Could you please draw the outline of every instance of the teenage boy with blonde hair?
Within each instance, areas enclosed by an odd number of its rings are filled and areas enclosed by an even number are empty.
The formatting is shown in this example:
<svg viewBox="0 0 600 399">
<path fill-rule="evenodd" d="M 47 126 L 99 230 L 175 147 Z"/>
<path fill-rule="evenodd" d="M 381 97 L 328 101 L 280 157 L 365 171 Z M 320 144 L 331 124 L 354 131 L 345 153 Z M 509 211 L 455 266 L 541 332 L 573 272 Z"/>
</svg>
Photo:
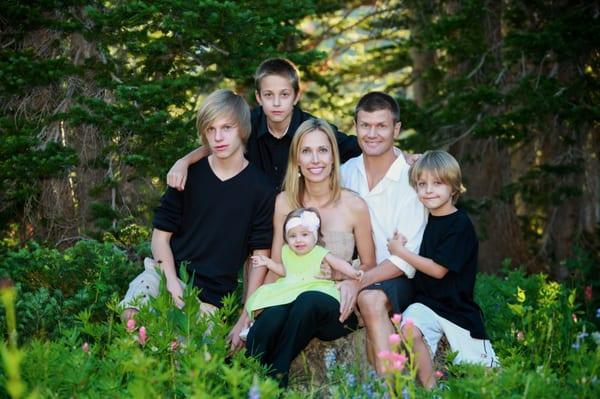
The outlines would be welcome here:
<svg viewBox="0 0 600 399">
<path fill-rule="evenodd" d="M 269 256 L 272 239 L 272 223 L 274 200 L 274 190 L 263 172 L 244 158 L 244 146 L 250 134 L 250 110 L 244 98 L 229 90 L 217 90 L 208 96 L 197 113 L 197 130 L 204 144 L 211 149 L 211 154 L 190 167 L 184 192 L 168 188 L 155 212 L 153 223 L 152 252 L 154 260 L 166 277 L 167 288 L 177 306 L 182 307 L 183 285 L 177 275 L 179 267 L 184 261 L 194 286 L 200 289 L 201 310 L 209 313 L 221 306 L 223 297 L 235 290 L 239 271 L 249 254 Z M 131 318 L 137 310 L 134 304 L 146 301 L 157 294 L 160 278 L 155 270 L 153 260 L 146 260 L 146 270 L 132 282 L 122 304 L 125 308 L 124 318 Z M 248 325 L 248 317 L 243 313 L 229 335 L 233 347 L 239 347 L 243 344 L 239 338 L 239 332 Z M 246 296 L 251 295 L 262 282 L 265 272 L 258 269 L 250 269 Z"/>
<path fill-rule="evenodd" d="M 497 359 L 485 331 L 481 310 L 474 300 L 473 294 L 477 270 L 478 240 L 473 226 L 466 212 L 455 207 L 455 202 L 463 191 L 460 167 L 454 157 L 444 151 L 427 151 L 412 167 L 410 173 L 410 183 L 416 189 L 419 199 L 430 213 L 418 255 L 405 247 L 406 239 L 400 232 L 388 243 L 390 252 L 408 262 L 417 269 L 414 281 L 416 292 L 414 302 L 404 311 L 401 331 L 406 340 L 412 337 L 418 367 L 417 376 L 425 388 L 432 389 L 436 383 L 432 362 L 441 336 L 445 334 L 452 350 L 458 353 L 454 363 L 475 363 L 491 367 L 497 365 Z"/>
</svg>

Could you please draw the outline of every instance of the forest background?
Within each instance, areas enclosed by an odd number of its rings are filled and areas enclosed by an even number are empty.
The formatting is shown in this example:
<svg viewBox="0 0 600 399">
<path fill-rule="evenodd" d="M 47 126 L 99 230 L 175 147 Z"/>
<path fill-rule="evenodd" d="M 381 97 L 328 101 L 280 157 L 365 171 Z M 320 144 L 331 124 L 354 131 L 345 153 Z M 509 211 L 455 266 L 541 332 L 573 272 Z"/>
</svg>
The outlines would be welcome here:
<svg viewBox="0 0 600 399">
<path fill-rule="evenodd" d="M 216 88 L 234 88 L 254 104 L 253 73 L 260 61 L 273 56 L 287 57 L 299 66 L 303 81 L 301 107 L 353 134 L 352 112 L 358 98 L 369 90 L 382 90 L 398 98 L 403 129 L 398 146 L 413 153 L 438 148 L 449 150 L 461 163 L 467 191 L 460 205 L 472 214 L 481 240 L 480 270 L 497 274 L 516 267 L 581 287 L 576 296 L 583 301 L 584 287 L 589 287 L 590 299 L 600 287 L 597 264 L 600 258 L 599 69 L 600 6 L 598 1 L 443 0 L 421 1 L 211 1 L 47 1 L 25 2 L 5 0 L 0 10 L 0 232 L 3 256 L 36 243 L 37 248 L 66 250 L 81 240 L 90 238 L 126 249 L 148 239 L 152 211 L 165 187 L 165 174 L 175 160 L 199 144 L 194 125 L 195 109 L 204 96 Z"/>
</svg>

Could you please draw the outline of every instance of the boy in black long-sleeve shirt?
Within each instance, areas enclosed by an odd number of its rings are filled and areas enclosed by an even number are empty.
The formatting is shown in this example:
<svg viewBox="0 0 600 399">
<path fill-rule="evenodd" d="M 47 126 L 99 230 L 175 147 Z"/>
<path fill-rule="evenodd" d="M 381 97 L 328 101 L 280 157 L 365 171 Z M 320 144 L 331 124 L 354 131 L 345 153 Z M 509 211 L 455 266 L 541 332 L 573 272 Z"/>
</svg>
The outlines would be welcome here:
<svg viewBox="0 0 600 399">
<path fill-rule="evenodd" d="M 197 127 L 204 143 L 210 147 L 211 155 L 191 167 L 185 190 L 181 192 L 169 188 L 162 198 L 153 220 L 152 252 L 166 278 L 167 288 L 177 306 L 182 306 L 183 286 L 176 273 L 181 262 L 186 262 L 187 271 L 193 276 L 193 286 L 200 288 L 201 310 L 211 312 L 221 305 L 222 298 L 235 290 L 239 270 L 250 253 L 269 256 L 272 237 L 272 218 L 274 194 L 272 186 L 264 174 L 244 158 L 244 145 L 250 133 L 250 109 L 242 97 L 228 90 L 218 90 L 207 97 L 197 114 Z M 158 276 L 153 267 L 147 267 L 146 271 L 133 281 L 123 303 L 126 308 L 126 318 L 132 317 L 135 311 L 133 303 L 141 298 L 143 302 L 156 293 Z M 248 280 L 247 295 L 251 295 L 264 279 L 264 271 L 251 268 Z M 234 347 L 240 347 L 239 333 L 249 322 L 243 313 L 229 336 Z"/>
</svg>

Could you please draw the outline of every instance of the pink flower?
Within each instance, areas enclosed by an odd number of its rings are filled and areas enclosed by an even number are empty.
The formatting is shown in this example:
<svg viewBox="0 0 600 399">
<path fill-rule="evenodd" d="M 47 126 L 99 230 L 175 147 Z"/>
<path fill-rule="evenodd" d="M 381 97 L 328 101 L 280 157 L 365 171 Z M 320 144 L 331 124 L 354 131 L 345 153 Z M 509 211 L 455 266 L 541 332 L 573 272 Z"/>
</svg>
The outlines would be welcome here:
<svg viewBox="0 0 600 399">
<path fill-rule="evenodd" d="M 134 331 L 136 327 L 136 323 L 134 319 L 128 319 L 126 325 L 126 331 L 130 333 Z"/>
<path fill-rule="evenodd" d="M 89 343 L 88 342 L 84 342 L 82 346 L 82 348 L 81 348 L 84 353 L 89 353 L 90 347 Z"/>
<path fill-rule="evenodd" d="M 400 336 L 397 334 L 391 334 L 388 338 L 389 343 L 392 345 L 396 345 L 400 343 Z"/>
<path fill-rule="evenodd" d="M 404 322 L 404 326 L 409 327 L 407 328 L 412 328 L 414 327 L 414 323 L 412 319 L 410 318 L 406 318 Z"/>
<path fill-rule="evenodd" d="M 438 370 L 436 371 L 435 372 L 435 377 L 439 379 L 440 378 L 442 378 L 444 374 L 443 373 L 442 371 Z"/>
<path fill-rule="evenodd" d="M 172 351 L 176 351 L 179 345 L 177 341 L 178 340 L 173 340 L 170 345 L 171 352 Z"/>
<path fill-rule="evenodd" d="M 391 319 L 392 323 L 396 325 L 400 325 L 398 324 L 400 323 L 402 318 L 401 314 L 394 314 Z"/>
<path fill-rule="evenodd" d="M 140 326 L 138 340 L 141 345 L 145 345 L 148 339 L 147 334 L 146 328 L 143 325 L 141 328 Z"/>
<path fill-rule="evenodd" d="M 524 333 L 522 331 L 518 331 L 516 337 L 518 341 L 523 341 L 525 338 Z"/>
<path fill-rule="evenodd" d="M 402 370 L 404 366 L 404 362 L 399 361 L 395 361 L 392 363 L 392 367 L 397 370 Z"/>
<path fill-rule="evenodd" d="M 591 285 L 589 285 L 584 288 L 584 296 L 585 302 L 591 302 L 593 298 L 593 290 Z"/>
<path fill-rule="evenodd" d="M 390 351 L 384 350 L 380 352 L 379 352 L 377 356 L 382 359 L 390 359 L 390 358 L 392 354 Z"/>
<path fill-rule="evenodd" d="M 575 313 L 572 313 L 572 318 L 573 322 L 577 323 L 578 321 L 578 319 Z"/>
</svg>

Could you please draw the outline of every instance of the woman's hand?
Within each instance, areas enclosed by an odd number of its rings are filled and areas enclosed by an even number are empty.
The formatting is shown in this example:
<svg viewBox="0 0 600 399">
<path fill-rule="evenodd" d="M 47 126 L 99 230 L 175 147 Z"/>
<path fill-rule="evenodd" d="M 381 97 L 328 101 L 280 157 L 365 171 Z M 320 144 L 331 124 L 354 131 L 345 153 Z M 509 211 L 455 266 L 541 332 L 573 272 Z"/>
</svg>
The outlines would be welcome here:
<svg viewBox="0 0 600 399">
<path fill-rule="evenodd" d="M 230 344 L 230 351 L 233 353 L 240 349 L 245 345 L 244 341 L 240 337 L 240 332 L 245 328 L 249 326 L 250 320 L 247 316 L 245 311 L 240 317 L 228 335 L 227 340 Z"/>
<path fill-rule="evenodd" d="M 183 191 L 186 183 L 188 170 L 188 162 L 182 159 L 178 159 L 175 163 L 171 168 L 167 175 L 167 185 L 179 191 Z"/>
<path fill-rule="evenodd" d="M 340 291 L 340 316 L 339 321 L 342 323 L 351 315 L 355 308 L 359 290 L 360 290 L 360 281 L 348 279 L 338 283 L 337 286 Z"/>
</svg>

